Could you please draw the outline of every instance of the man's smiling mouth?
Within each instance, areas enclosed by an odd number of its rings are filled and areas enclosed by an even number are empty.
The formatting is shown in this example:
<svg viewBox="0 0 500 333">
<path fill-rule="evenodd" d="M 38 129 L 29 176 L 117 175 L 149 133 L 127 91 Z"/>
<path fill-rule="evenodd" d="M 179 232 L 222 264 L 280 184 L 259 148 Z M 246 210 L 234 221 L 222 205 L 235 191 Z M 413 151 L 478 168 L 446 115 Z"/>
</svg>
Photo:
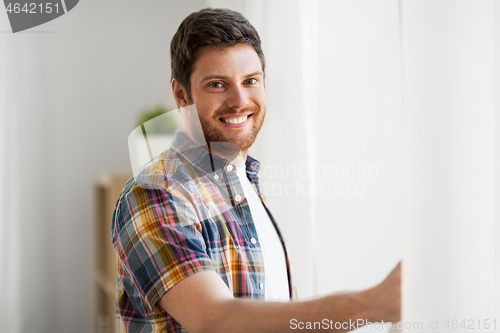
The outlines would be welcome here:
<svg viewBox="0 0 500 333">
<path fill-rule="evenodd" d="M 238 117 L 223 118 L 219 118 L 219 120 L 225 123 L 230 124 L 241 124 L 245 122 L 252 114 L 247 115 Z"/>
</svg>

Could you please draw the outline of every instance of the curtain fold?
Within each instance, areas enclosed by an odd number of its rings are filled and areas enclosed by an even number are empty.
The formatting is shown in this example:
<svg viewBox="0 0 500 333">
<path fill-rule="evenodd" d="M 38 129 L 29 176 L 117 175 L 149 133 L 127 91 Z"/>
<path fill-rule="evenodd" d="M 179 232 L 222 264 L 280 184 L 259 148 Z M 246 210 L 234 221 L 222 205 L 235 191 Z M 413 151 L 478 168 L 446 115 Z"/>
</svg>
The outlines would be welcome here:
<svg viewBox="0 0 500 333">
<path fill-rule="evenodd" d="M 20 332 L 19 262 L 19 240 L 18 219 L 19 199 L 18 192 L 15 188 L 16 180 L 19 176 L 16 166 L 17 145 L 13 137 L 14 125 L 16 121 L 14 113 L 8 111 L 12 104 L 12 100 L 9 96 L 14 93 L 12 83 L 8 81 L 12 74 L 12 69 L 8 64 L 13 60 L 10 51 L 12 39 L 3 35 L 0 39 L 0 332 Z M 7 32 L 10 28 L 6 15 L 0 15 L 0 30 Z"/>
<path fill-rule="evenodd" d="M 44 57 L 49 34 L 28 33 L 0 34 L 0 44 L 2 48 L 0 58 L 1 82 L 0 115 L 1 119 L 0 142 L 0 278 L 0 331 L 5 332 L 49 332 L 58 331 L 53 310 L 57 293 L 55 282 L 54 216 L 51 212 L 52 199 L 50 195 L 54 172 L 50 160 L 50 120 L 48 100 L 53 97 L 47 82 L 48 63 Z M 2 21 L 2 31 L 10 31 L 9 22 Z"/>
<path fill-rule="evenodd" d="M 494 190 L 499 167 L 496 160 L 495 125 L 495 77 L 494 28 L 493 1 L 455 1 L 451 0 L 425 1 L 403 1 L 404 95 L 406 146 L 405 236 L 404 295 L 404 316 L 406 321 L 417 321 L 427 325 L 439 321 L 441 330 L 447 321 L 451 325 L 453 318 L 473 329 L 485 326 L 485 320 L 492 322 L 495 318 L 495 224 L 499 223 L 495 215 L 495 208 L 498 197 Z M 416 327 L 404 332 L 419 332 Z"/>
</svg>

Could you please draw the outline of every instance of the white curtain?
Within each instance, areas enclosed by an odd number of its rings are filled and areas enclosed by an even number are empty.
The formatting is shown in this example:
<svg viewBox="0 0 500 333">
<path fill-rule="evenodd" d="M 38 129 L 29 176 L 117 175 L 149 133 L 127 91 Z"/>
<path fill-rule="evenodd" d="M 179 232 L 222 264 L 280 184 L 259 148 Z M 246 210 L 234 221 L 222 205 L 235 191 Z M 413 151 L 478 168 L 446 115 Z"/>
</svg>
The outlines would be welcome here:
<svg viewBox="0 0 500 333">
<path fill-rule="evenodd" d="M 44 49 L 47 34 L 28 33 L 15 35 L 7 33 L 10 29 L 6 14 L 1 17 L 0 54 L 0 121 L 0 209 L 0 332 L 47 332 L 57 330 L 54 320 L 55 314 L 52 310 L 55 304 L 56 295 L 54 265 L 55 252 L 52 246 L 54 238 L 54 220 L 50 210 L 51 197 L 49 196 L 53 173 L 48 157 L 50 153 L 50 135 L 48 114 L 44 112 L 50 92 L 46 83 Z"/>
<path fill-rule="evenodd" d="M 495 40 L 500 40 L 495 34 L 495 26 L 500 20 L 494 1 L 456 1 L 450 0 L 426 1 L 403 1 L 402 11 L 404 56 L 404 98 L 407 168 L 406 172 L 405 243 L 405 320 L 422 322 L 427 330 L 429 322 L 439 324 L 442 331 L 447 323 L 455 332 L 466 327 L 475 331 L 500 331 L 499 313 L 495 311 L 495 304 L 498 300 L 498 284 L 495 280 L 495 267 L 499 259 L 495 255 L 499 224 L 497 187 L 499 166 L 498 155 L 498 107 L 494 101 L 500 97 L 495 87 L 495 75 L 498 71 L 498 56 L 495 52 Z M 407 332 L 420 332 L 421 329 L 407 327 Z"/>
<path fill-rule="evenodd" d="M 267 2 L 262 15 L 264 22 L 261 32 L 267 65 L 266 84 L 268 103 L 268 114 L 254 151 L 263 163 L 264 191 L 285 234 L 292 256 L 295 277 L 300 298 L 347 290 L 357 290 L 369 287 L 381 280 L 402 257 L 403 177 L 403 136 L 401 39 L 398 1 L 317 1 Z"/>
<path fill-rule="evenodd" d="M 18 262 L 19 248 L 18 235 L 19 235 L 16 210 L 18 194 L 8 190 L 13 189 L 17 175 L 16 166 L 11 163 L 16 152 L 15 144 L 10 138 L 12 134 L 12 114 L 7 112 L 8 104 L 7 98 L 9 85 L 7 81 L 8 60 L 11 60 L 7 51 L 9 40 L 5 38 L 0 38 L 0 331 L 5 332 L 19 332 L 19 303 Z M 6 15 L 0 15 L 0 30 L 5 31 L 10 28 Z"/>
</svg>

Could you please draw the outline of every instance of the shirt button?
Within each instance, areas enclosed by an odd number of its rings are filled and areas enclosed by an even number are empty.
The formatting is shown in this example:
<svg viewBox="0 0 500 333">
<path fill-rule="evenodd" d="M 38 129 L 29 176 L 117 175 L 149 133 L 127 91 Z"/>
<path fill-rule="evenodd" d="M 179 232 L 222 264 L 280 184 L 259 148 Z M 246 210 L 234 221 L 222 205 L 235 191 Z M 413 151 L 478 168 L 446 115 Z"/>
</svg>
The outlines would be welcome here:
<svg viewBox="0 0 500 333">
<path fill-rule="evenodd" d="M 252 237 L 250 241 L 251 243 L 255 245 L 257 242 L 257 240 L 256 239 Z"/>
<path fill-rule="evenodd" d="M 235 198 L 236 201 L 239 202 L 243 199 L 242 198 L 240 195 L 236 195 Z"/>
<path fill-rule="evenodd" d="M 233 167 L 230 163 L 227 167 L 227 171 L 232 171 L 233 169 Z"/>
<path fill-rule="evenodd" d="M 219 177 L 216 173 L 214 176 L 214 180 L 216 180 L 216 182 L 219 178 Z"/>
<path fill-rule="evenodd" d="M 264 286 L 263 283 L 259 283 L 259 289 L 263 289 Z"/>
</svg>

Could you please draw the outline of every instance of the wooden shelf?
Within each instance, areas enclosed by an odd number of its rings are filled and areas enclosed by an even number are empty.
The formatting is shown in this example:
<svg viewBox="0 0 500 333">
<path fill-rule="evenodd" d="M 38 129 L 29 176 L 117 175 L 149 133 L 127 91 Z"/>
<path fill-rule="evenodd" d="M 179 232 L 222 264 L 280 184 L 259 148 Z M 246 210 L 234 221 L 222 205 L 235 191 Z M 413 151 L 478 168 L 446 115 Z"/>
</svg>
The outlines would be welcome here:
<svg viewBox="0 0 500 333">
<path fill-rule="evenodd" d="M 131 175 L 129 174 L 107 174 L 102 176 L 96 181 L 94 190 L 95 200 L 95 212 L 93 236 L 94 247 L 93 291 L 93 299 L 92 324 L 93 332 L 98 333 L 115 333 L 115 293 L 117 274 L 116 272 L 117 268 L 116 253 L 113 246 L 111 236 L 111 228 L 112 216 L 115 205 L 127 181 Z"/>
</svg>

